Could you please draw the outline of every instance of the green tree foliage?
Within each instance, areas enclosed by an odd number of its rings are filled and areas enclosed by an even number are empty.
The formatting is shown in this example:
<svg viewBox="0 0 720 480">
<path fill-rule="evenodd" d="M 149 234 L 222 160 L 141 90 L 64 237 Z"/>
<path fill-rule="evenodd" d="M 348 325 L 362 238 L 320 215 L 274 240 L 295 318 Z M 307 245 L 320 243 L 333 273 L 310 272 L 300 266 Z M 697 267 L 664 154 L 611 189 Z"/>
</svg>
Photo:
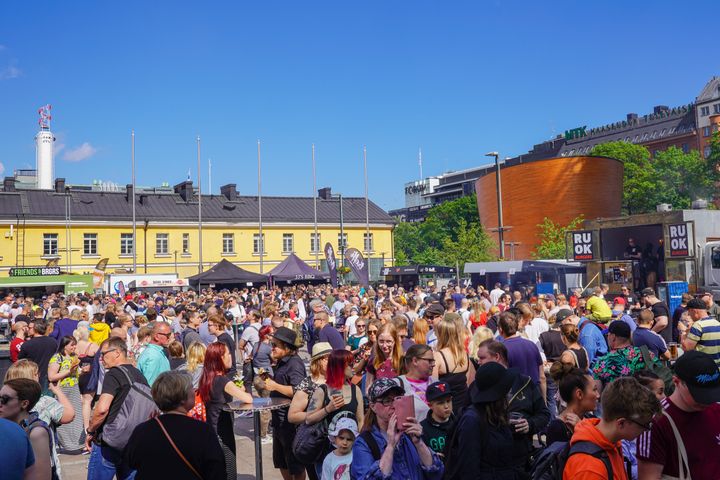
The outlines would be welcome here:
<svg viewBox="0 0 720 480">
<path fill-rule="evenodd" d="M 711 199 L 720 176 L 717 167 L 720 162 L 720 146 L 716 159 L 704 160 L 696 150 L 686 153 L 675 147 L 671 147 L 664 151 L 657 152 L 653 159 L 646 147 L 622 141 L 598 145 L 592 151 L 592 155 L 605 156 L 620 159 L 624 164 L 623 204 L 626 213 L 631 214 L 643 213 L 655 211 L 657 205 L 661 203 L 670 203 L 675 208 L 689 208 L 693 200 L 700 198 Z M 720 144 L 716 133 L 715 142 Z"/>
<path fill-rule="evenodd" d="M 566 226 L 553 222 L 550 218 L 545 217 L 542 223 L 538 225 L 540 232 L 538 235 L 541 239 L 540 243 L 532 254 L 533 258 L 538 259 L 559 259 L 566 258 L 566 233 L 569 231 L 579 229 L 584 219 L 582 214 L 572 220 Z"/>
<path fill-rule="evenodd" d="M 395 257 L 397 265 L 418 264 L 442 264 L 452 266 L 458 262 L 462 265 L 470 261 L 481 261 L 491 259 L 491 253 L 496 247 L 480 225 L 475 194 L 438 205 L 429 211 L 425 221 L 416 223 L 402 222 L 395 227 L 394 236 Z"/>
</svg>

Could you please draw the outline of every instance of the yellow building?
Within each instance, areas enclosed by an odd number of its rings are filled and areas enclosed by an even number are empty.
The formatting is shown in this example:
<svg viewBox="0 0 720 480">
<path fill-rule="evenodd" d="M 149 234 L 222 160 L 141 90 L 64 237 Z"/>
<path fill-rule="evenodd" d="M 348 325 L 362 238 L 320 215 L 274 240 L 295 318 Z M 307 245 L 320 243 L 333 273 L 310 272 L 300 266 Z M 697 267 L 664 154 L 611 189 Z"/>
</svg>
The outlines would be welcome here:
<svg viewBox="0 0 720 480">
<path fill-rule="evenodd" d="M 132 187 L 120 192 L 95 191 L 88 189 L 65 188 L 64 179 L 56 179 L 54 190 L 32 190 L 16 189 L 11 178 L 6 178 L 0 197 L 0 275 L 6 276 L 11 267 L 42 266 L 55 259 L 63 270 L 75 273 L 91 272 L 100 259 L 109 258 L 106 273 L 131 273 L 135 262 L 138 274 L 177 273 L 182 279 L 198 273 L 200 266 L 200 236 L 198 199 L 190 180 L 176 185 L 173 192 L 139 191 L 135 194 L 136 248 L 133 252 Z M 312 197 L 265 197 L 261 199 L 263 235 L 265 239 L 265 253 L 260 255 L 258 211 L 258 197 L 239 196 L 233 183 L 221 187 L 221 195 L 202 195 L 202 263 L 204 271 L 224 258 L 245 269 L 257 272 L 267 272 L 293 252 L 313 267 L 317 257 L 323 270 L 325 242 L 331 242 L 340 258 L 341 199 L 322 188 L 317 199 L 318 242 L 314 242 L 314 203 Z M 392 238 L 394 219 L 372 202 L 368 202 L 367 219 L 365 198 L 342 198 L 342 226 L 347 248 L 356 247 L 369 259 L 371 279 L 377 279 L 381 267 L 393 263 Z"/>
</svg>

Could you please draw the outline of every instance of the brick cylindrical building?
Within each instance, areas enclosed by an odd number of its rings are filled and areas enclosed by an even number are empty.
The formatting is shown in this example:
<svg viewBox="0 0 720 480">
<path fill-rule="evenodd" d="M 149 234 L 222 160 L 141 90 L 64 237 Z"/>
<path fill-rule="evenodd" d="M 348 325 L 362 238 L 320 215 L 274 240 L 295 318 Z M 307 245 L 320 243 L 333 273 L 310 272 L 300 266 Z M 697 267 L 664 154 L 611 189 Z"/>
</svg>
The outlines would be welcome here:
<svg viewBox="0 0 720 480">
<path fill-rule="evenodd" d="M 513 163 L 501 166 L 501 189 L 502 193 L 505 252 L 506 259 L 529 259 L 540 239 L 540 225 L 545 217 L 563 225 L 582 214 L 586 219 L 619 216 L 621 211 L 623 179 L 623 163 L 617 159 L 594 156 L 575 156 L 554 158 L 520 163 Z M 480 220 L 486 230 L 497 229 L 498 223 L 496 184 L 496 172 L 492 170 L 475 182 Z M 497 233 L 490 234 L 497 242 Z"/>
</svg>

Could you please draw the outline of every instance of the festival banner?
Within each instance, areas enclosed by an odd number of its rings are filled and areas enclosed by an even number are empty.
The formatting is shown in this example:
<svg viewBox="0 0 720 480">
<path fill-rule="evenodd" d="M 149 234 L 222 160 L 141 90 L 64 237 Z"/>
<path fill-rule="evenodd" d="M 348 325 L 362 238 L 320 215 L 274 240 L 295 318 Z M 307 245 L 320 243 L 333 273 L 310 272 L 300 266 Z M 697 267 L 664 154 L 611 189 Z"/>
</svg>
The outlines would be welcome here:
<svg viewBox="0 0 720 480">
<path fill-rule="evenodd" d="M 338 287 L 337 270 L 337 264 L 333 246 L 329 241 L 324 247 L 324 251 L 331 279 L 331 283 L 333 287 Z"/>
<path fill-rule="evenodd" d="M 106 267 L 109 260 L 108 258 L 104 258 L 99 261 L 94 270 L 92 274 L 93 280 L 93 289 L 102 289 L 105 272 Z"/>
<path fill-rule="evenodd" d="M 369 285 L 369 267 L 367 262 L 364 258 L 360 251 L 355 248 L 350 248 L 345 251 L 345 258 L 353 272 L 356 276 L 361 286 L 368 287 Z"/>
</svg>

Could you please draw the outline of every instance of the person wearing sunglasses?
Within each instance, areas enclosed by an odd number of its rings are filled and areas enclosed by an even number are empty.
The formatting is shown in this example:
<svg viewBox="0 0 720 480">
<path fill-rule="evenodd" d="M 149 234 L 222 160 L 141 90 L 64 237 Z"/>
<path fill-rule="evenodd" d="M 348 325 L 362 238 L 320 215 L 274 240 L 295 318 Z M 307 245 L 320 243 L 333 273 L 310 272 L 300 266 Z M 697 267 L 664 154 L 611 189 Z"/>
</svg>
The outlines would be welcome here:
<svg viewBox="0 0 720 480">
<path fill-rule="evenodd" d="M 7 380 L 0 390 L 0 417 L 20 425 L 26 433 L 32 447 L 32 453 L 35 458 L 35 464 L 32 468 L 36 476 L 24 477 L 29 478 L 58 479 L 56 465 L 59 465 L 52 432 L 47 424 L 38 418 L 37 413 L 33 412 L 34 408 L 41 396 L 41 387 L 39 383 L 33 380 L 22 378 Z M 7 473 L 4 465 L 2 473 Z"/>
<path fill-rule="evenodd" d="M 173 338 L 173 334 L 170 325 L 162 321 L 158 321 L 153 324 L 150 342 L 140 355 L 137 362 L 138 369 L 142 372 L 150 386 L 161 373 L 170 370 L 170 364 L 167 356 L 165 355 L 164 350 L 169 344 Z"/>
<path fill-rule="evenodd" d="M 360 345 L 368 341 L 367 332 L 367 320 L 363 318 L 360 318 L 355 321 L 354 325 L 355 333 L 349 335 L 347 341 L 348 347 L 349 345 L 351 351 L 354 353 L 359 349 Z"/>
</svg>

